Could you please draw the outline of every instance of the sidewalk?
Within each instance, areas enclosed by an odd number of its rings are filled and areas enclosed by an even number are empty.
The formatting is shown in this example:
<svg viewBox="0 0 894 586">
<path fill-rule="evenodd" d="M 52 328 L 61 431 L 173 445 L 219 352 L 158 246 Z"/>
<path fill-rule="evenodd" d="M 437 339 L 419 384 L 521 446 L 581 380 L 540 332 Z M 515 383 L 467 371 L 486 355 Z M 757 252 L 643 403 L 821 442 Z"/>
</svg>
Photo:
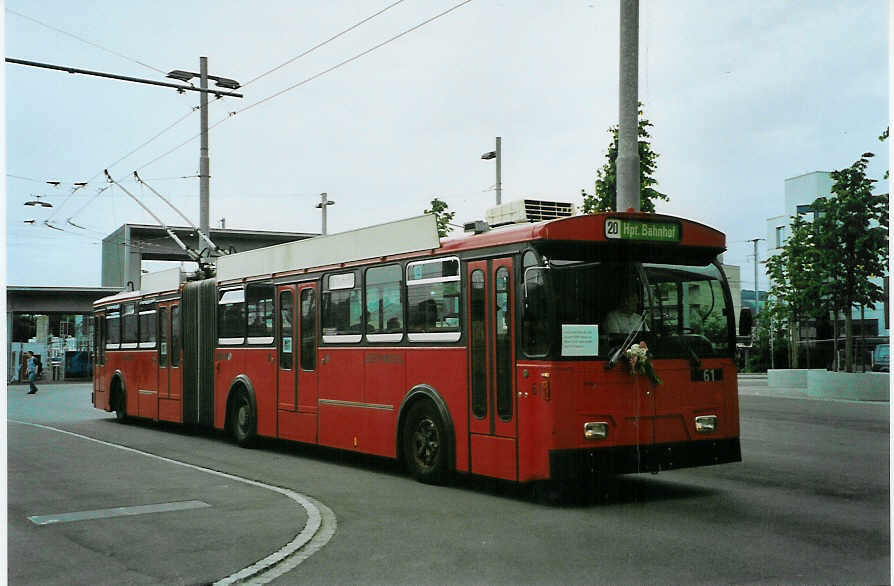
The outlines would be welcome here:
<svg viewBox="0 0 894 586">
<path fill-rule="evenodd" d="M 838 396 L 831 394 L 824 396 L 815 393 L 811 394 L 806 387 L 790 385 L 784 386 L 769 386 L 767 373 L 739 373 L 738 378 L 738 389 L 740 395 L 761 396 L 792 398 L 801 398 L 815 400 L 834 400 L 855 401 L 865 403 L 880 403 L 887 404 L 888 400 L 868 399 L 860 399 L 850 396 Z"/>
</svg>

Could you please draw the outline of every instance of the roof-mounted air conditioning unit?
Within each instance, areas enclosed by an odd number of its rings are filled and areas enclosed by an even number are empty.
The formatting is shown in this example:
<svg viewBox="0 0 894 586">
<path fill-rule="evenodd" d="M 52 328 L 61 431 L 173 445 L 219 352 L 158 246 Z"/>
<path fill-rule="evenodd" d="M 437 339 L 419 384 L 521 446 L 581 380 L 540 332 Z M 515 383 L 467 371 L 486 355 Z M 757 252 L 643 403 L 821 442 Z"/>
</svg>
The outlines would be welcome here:
<svg viewBox="0 0 894 586">
<path fill-rule="evenodd" d="M 573 216 L 574 209 L 571 203 L 525 199 L 510 202 L 496 206 L 487 210 L 486 215 L 486 221 L 492 227 L 509 224 L 535 222 Z"/>
</svg>

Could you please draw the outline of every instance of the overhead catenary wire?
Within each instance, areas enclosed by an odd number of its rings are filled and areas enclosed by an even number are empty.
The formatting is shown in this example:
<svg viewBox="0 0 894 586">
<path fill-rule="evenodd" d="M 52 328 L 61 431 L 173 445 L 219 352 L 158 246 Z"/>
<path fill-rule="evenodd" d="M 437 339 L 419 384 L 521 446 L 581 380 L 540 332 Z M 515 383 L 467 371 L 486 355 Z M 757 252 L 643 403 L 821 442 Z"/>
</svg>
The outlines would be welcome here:
<svg viewBox="0 0 894 586">
<path fill-rule="evenodd" d="M 405 0 L 398 0 L 336 34 L 324 41 L 306 50 L 300 54 L 273 68 L 253 78 L 241 86 L 244 87 L 276 71 L 322 47 L 384 13 L 395 6 L 403 2 Z M 112 163 L 103 167 L 108 170 L 143 148 L 177 125 L 199 109 L 199 106 L 195 106 L 187 113 Z M 161 156 L 165 156 L 194 140 L 192 136 L 186 143 L 182 143 Z M 101 170 L 89 180 L 91 181 L 102 174 Z M 67 203 L 68 198 L 59 206 L 60 210 Z M 15 13 L 26 18 L 31 17 Z M 70 34 L 60 30 L 59 32 Z M 161 73 L 165 72 L 155 69 Z M 126 58 L 126 56 L 118 55 Z"/>
<path fill-rule="evenodd" d="M 158 68 L 118 52 L 76 35 L 50 25 L 30 16 L 21 13 L 7 7 L 5 11 L 30 21 L 54 31 L 68 36 L 119 57 L 137 64 L 166 76 L 166 72 Z"/>
<path fill-rule="evenodd" d="M 362 52 L 342 61 L 335 65 L 271 95 L 236 111 L 235 114 L 239 114 L 282 95 L 332 71 L 350 63 L 426 25 L 456 10 L 466 4 L 470 3 L 473 0 L 464 0 L 434 16 L 429 18 L 406 30 L 393 36 L 386 40 Z"/>
<path fill-rule="evenodd" d="M 361 58 L 384 46 L 401 38 L 473 1 L 471 0 L 462 0 L 462 1 L 439 13 L 361 52 L 301 81 L 236 111 L 227 113 L 225 117 L 207 128 L 209 132 L 232 117 L 276 98 L 288 92 L 304 85 L 320 77 Z M 175 152 L 201 136 L 201 131 L 140 166 L 134 171 L 140 171 Z M 79 214 L 99 196 L 105 190 L 100 190 L 86 205 L 81 207 L 71 218 L 75 217 Z M 390 5 L 372 17 L 374 17 L 388 9 L 394 5 Z M 362 22 L 368 21 L 371 17 L 369 17 Z"/>
<path fill-rule="evenodd" d="M 442 17 L 473 1 L 471 0 L 465 0 L 437 14 L 398 34 L 330 67 L 247 106 L 235 111 L 228 112 L 226 116 L 207 128 L 209 132 L 224 122 L 241 113 L 265 103 L 306 84 L 345 65 L 357 60 L 390 43 Z M 166 157 L 202 135 L 197 133 L 185 141 L 177 145 L 146 163 L 137 168 L 138 172 Z"/>
<path fill-rule="evenodd" d="M 187 118 L 199 108 L 195 106 L 188 112 L 160 131 L 112 163 L 106 166 L 106 169 L 111 168 L 132 155 L 158 138 L 163 134 Z M 74 193 L 73 191 L 56 209 L 50 217 L 51 220 L 65 205 Z M 88 183 L 100 176 L 104 172 L 100 171 L 88 179 Z M 78 212 L 69 218 L 76 216 Z"/>
<path fill-rule="evenodd" d="M 323 41 L 306 50 L 298 55 L 271 69 L 251 79 L 242 85 L 243 88 L 307 55 L 316 50 L 324 46 L 382 14 L 406 0 L 398 0 L 384 8 Z"/>
</svg>

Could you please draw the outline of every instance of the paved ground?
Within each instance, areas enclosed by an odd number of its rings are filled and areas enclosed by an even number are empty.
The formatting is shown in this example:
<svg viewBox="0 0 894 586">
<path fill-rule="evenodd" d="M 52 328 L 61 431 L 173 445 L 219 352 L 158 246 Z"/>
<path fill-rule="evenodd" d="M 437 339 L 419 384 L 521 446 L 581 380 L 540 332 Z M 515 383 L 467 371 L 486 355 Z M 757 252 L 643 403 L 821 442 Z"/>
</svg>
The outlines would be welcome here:
<svg viewBox="0 0 894 586">
<path fill-rule="evenodd" d="M 121 584 L 206 583 L 236 572 L 275 551 L 294 538 L 304 527 L 308 516 L 296 503 L 275 492 L 139 453 L 117 449 L 115 439 L 108 445 L 52 430 L 48 426 L 94 437 L 124 431 L 131 439 L 144 437 L 139 447 L 144 452 L 180 458 L 163 447 L 182 431 L 166 433 L 149 424 L 122 425 L 89 404 L 89 385 L 50 385 L 41 385 L 37 395 L 26 395 L 27 385 L 8 387 L 7 529 L 10 583 L 29 584 L 117 583 Z M 142 506 L 157 506 L 190 503 L 196 508 L 123 517 L 117 516 L 77 522 L 36 525 L 28 517 Z M 189 438 L 192 442 L 223 443 L 214 437 Z M 201 463 L 215 468 L 214 461 Z"/>
<path fill-rule="evenodd" d="M 331 507 L 338 519 L 338 529 L 330 542 L 275 584 L 582 584 L 799 584 L 890 584 L 889 422 L 887 404 L 815 400 L 797 396 L 770 396 L 762 381 L 743 378 L 740 399 L 743 463 L 624 477 L 614 485 L 612 497 L 565 506 L 549 506 L 515 485 L 463 477 L 447 488 L 417 484 L 392 462 L 278 442 L 263 442 L 258 450 L 242 450 L 217 434 L 190 434 L 178 428 L 144 423 L 120 425 L 89 405 L 89 385 L 43 386 L 37 396 L 24 396 L 26 386 L 8 389 L 9 418 L 42 423 L 136 449 L 297 490 Z M 202 583 L 218 579 L 282 546 L 305 523 L 305 515 L 274 493 L 226 481 L 164 461 L 157 461 L 44 428 L 8 423 L 10 581 L 15 584 L 70 583 L 113 584 Z M 198 500 L 210 507 L 37 527 L 27 518 L 33 515 Z"/>
</svg>

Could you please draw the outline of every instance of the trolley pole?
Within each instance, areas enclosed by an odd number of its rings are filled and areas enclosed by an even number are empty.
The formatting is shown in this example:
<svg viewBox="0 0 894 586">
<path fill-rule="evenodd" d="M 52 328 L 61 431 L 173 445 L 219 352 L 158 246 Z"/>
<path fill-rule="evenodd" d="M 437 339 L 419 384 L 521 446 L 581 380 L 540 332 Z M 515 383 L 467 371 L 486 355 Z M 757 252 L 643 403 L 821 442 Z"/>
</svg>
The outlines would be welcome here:
<svg viewBox="0 0 894 586">
<path fill-rule="evenodd" d="M 616 190 L 616 211 L 625 211 L 632 208 L 636 212 L 640 211 L 640 160 L 638 149 L 638 0 L 620 0 L 620 64 L 619 87 L 619 131 Z"/>
</svg>

